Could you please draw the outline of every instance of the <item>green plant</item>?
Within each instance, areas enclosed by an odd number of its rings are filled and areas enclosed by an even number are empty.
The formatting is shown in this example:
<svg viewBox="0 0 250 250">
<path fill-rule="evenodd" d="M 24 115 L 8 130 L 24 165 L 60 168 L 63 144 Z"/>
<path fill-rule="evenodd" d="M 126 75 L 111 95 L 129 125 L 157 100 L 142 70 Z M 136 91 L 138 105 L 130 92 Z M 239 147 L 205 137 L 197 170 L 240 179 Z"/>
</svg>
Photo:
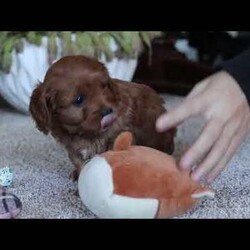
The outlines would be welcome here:
<svg viewBox="0 0 250 250">
<path fill-rule="evenodd" d="M 143 32 L 139 31 L 129 32 L 73 32 L 69 31 L 63 32 L 53 31 L 55 32 L 38 31 L 20 32 L 14 31 L 8 32 L 0 32 L 0 70 L 6 71 L 10 70 L 12 50 L 16 50 L 17 53 L 23 50 L 24 40 L 37 45 L 41 45 L 42 37 L 47 36 L 48 38 L 48 47 L 49 61 L 50 63 L 56 58 L 58 51 L 57 52 L 56 38 L 62 43 L 62 56 L 73 54 L 82 54 L 90 56 L 98 57 L 103 53 L 108 61 L 115 57 L 121 58 L 123 57 L 132 58 L 136 57 L 142 48 L 143 44 L 147 46 L 151 51 L 151 40 L 162 32 Z M 114 39 L 118 46 L 118 50 L 114 53 L 110 48 L 110 43 L 111 39 Z"/>
</svg>

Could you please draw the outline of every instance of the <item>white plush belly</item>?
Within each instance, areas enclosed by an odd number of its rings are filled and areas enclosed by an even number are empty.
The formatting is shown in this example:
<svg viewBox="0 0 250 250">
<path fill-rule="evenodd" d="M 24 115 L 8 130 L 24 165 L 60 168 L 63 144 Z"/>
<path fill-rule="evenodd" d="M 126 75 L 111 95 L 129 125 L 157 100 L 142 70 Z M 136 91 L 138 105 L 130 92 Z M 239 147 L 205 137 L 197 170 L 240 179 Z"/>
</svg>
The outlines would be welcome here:
<svg viewBox="0 0 250 250">
<path fill-rule="evenodd" d="M 159 203 L 157 199 L 134 198 L 118 195 L 113 193 L 114 188 L 113 181 L 112 170 L 107 161 L 103 157 L 99 156 L 95 156 L 92 160 L 88 162 L 82 171 L 79 178 L 78 183 L 79 193 L 82 200 L 85 205 L 94 213 L 101 218 L 154 218 L 157 212 Z"/>
</svg>

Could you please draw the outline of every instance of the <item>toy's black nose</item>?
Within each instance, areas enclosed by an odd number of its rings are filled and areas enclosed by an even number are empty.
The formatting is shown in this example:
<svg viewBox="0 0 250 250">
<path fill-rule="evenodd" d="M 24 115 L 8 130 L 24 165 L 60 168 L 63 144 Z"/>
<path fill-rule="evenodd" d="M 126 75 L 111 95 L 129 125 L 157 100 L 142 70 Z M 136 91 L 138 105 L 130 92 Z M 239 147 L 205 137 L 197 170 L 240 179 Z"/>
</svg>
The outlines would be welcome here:
<svg viewBox="0 0 250 250">
<path fill-rule="evenodd" d="M 113 111 L 113 109 L 111 108 L 104 108 L 101 112 L 101 116 L 104 117 L 112 113 Z"/>
</svg>

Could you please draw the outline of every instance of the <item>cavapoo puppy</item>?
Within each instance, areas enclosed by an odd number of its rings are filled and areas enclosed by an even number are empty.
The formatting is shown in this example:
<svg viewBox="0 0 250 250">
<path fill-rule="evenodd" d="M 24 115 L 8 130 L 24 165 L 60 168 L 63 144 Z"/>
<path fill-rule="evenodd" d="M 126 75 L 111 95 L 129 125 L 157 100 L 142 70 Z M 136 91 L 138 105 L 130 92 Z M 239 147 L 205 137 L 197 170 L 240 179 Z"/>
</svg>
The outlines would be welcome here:
<svg viewBox="0 0 250 250">
<path fill-rule="evenodd" d="M 155 123 L 158 116 L 167 110 L 163 107 L 164 102 L 156 92 L 149 87 L 141 84 L 127 82 L 116 79 L 112 79 L 104 65 L 95 59 L 83 56 L 66 56 L 57 61 L 48 69 L 43 82 L 38 85 L 32 93 L 30 105 L 30 111 L 36 123 L 38 129 L 46 134 L 50 133 L 58 141 L 63 144 L 68 152 L 69 157 L 76 168 L 72 173 L 71 177 L 76 180 L 84 162 L 94 156 L 112 148 L 114 140 L 121 131 L 131 131 L 134 135 L 136 144 L 141 145 L 148 146 L 171 154 L 174 149 L 174 140 L 175 128 L 163 133 L 157 133 L 155 129 Z"/>
</svg>

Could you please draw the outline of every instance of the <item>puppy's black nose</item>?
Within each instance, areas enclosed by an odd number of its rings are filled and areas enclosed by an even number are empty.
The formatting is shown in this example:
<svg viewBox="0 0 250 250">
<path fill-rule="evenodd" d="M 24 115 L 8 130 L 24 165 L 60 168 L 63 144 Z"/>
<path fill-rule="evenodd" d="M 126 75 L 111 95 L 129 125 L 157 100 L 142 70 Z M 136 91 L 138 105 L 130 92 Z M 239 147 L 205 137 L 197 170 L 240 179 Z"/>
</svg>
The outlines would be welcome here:
<svg viewBox="0 0 250 250">
<path fill-rule="evenodd" d="M 104 108 L 101 112 L 101 116 L 104 117 L 112 113 L 113 111 L 113 109 L 111 108 Z"/>
</svg>

